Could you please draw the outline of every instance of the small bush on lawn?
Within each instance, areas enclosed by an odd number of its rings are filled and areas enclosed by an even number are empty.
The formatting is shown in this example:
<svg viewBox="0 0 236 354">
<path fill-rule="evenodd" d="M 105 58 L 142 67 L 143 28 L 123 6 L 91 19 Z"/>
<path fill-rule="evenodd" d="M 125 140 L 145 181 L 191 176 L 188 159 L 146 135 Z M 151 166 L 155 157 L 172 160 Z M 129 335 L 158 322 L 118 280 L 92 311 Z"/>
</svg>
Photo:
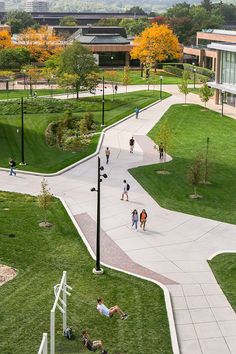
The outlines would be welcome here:
<svg viewBox="0 0 236 354">
<path fill-rule="evenodd" d="M 70 110 L 65 111 L 63 120 L 55 122 L 50 123 L 47 128 L 45 132 L 45 136 L 46 142 L 49 146 L 56 146 L 64 150 L 75 151 L 79 150 L 90 142 L 90 138 L 86 135 L 96 130 L 96 124 L 94 123 L 93 114 L 87 111 L 82 117 L 74 117 Z"/>
</svg>

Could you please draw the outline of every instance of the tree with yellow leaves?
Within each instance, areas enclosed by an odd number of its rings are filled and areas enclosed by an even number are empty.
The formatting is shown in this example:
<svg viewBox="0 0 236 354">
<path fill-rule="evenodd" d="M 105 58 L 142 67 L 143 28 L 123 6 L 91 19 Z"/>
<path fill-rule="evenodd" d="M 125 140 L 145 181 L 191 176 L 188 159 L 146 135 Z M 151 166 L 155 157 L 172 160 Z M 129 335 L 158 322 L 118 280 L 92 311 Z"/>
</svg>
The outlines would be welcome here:
<svg viewBox="0 0 236 354">
<path fill-rule="evenodd" d="M 161 26 L 155 23 L 150 27 L 145 29 L 140 35 L 135 37 L 134 42 L 134 46 L 131 51 L 131 55 L 132 59 L 139 59 L 142 65 L 144 65 L 146 69 L 152 67 L 156 67 L 158 62 L 161 62 L 168 59 L 177 59 L 181 57 L 181 50 L 180 45 L 177 38 L 173 32 L 168 26 L 163 24 Z"/>
<path fill-rule="evenodd" d="M 61 39 L 55 35 L 53 31 L 46 26 L 43 26 L 36 30 L 32 28 L 29 28 L 22 32 L 19 37 L 19 44 L 25 46 L 30 52 L 32 59 L 36 61 L 43 62 L 53 55 L 58 54 L 63 50 L 62 46 Z"/>
<path fill-rule="evenodd" d="M 0 49 L 3 49 L 8 48 L 13 46 L 12 39 L 11 40 L 11 35 L 8 30 L 4 30 L 0 31 Z"/>
</svg>

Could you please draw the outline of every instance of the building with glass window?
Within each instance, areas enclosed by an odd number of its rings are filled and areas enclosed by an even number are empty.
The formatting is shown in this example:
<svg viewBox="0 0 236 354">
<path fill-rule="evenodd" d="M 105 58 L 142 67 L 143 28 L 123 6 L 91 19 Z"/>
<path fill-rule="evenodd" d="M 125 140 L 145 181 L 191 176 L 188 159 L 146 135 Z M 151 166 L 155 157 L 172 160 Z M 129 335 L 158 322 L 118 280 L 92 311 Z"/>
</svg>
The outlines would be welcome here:
<svg viewBox="0 0 236 354">
<path fill-rule="evenodd" d="M 215 82 L 210 82 L 207 84 L 211 87 L 216 89 L 216 96 L 215 94 L 216 103 L 221 104 L 222 100 L 226 103 L 235 107 L 236 107 L 236 43 L 228 44 L 230 43 L 212 43 L 207 46 L 216 51 L 216 69 Z"/>
</svg>

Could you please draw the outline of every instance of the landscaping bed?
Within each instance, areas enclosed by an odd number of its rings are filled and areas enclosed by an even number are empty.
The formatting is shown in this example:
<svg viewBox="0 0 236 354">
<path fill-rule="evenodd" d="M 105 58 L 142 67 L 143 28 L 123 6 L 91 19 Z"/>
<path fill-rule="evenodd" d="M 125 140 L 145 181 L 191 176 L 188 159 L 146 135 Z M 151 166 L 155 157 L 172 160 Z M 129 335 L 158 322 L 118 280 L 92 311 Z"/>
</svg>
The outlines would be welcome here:
<svg viewBox="0 0 236 354">
<path fill-rule="evenodd" d="M 62 353 L 77 354 L 87 352 L 82 346 L 80 333 L 85 329 L 90 333 L 92 339 L 102 339 L 111 354 L 125 354 L 144 353 L 171 354 L 172 350 L 163 291 L 155 284 L 106 268 L 103 276 L 96 276 L 92 274 L 92 270 L 95 265 L 59 199 L 54 199 L 48 213 L 47 218 L 52 224 L 52 228 L 41 228 L 37 225 L 44 219 L 43 210 L 39 208 L 36 198 L 26 195 L 0 192 L 0 228 L 2 234 L 15 234 L 15 238 L 7 237 L 0 237 L 0 263 L 16 268 L 18 275 L 12 280 L 0 287 L 1 320 L 0 325 L 0 353 L 9 354 L 30 354 L 37 353 L 41 340 L 43 331 L 49 333 L 50 329 L 50 313 L 54 300 L 53 286 L 59 283 L 64 270 L 68 270 L 68 284 L 73 288 L 71 297 L 68 298 L 68 325 L 72 327 L 75 334 L 75 339 L 71 341 L 62 337 L 62 318 L 58 310 L 56 318 L 56 353 Z M 127 311 L 130 316 L 126 321 L 121 321 L 115 316 L 111 319 L 104 318 L 96 311 L 96 298 L 103 296 L 108 305 L 118 304 Z"/>
<path fill-rule="evenodd" d="M 64 116 L 65 110 L 71 110 L 74 116 L 82 117 L 87 112 L 91 112 L 97 128 L 96 133 L 101 132 L 101 118 L 102 96 L 98 97 L 91 97 L 81 98 L 78 102 L 75 98 L 70 100 L 32 99 L 25 102 L 24 128 L 25 146 L 25 156 L 26 166 L 21 166 L 21 169 L 47 173 L 55 172 L 93 153 L 96 149 L 99 135 L 92 136 L 89 144 L 83 147 L 78 151 L 64 151 L 55 146 L 51 147 L 46 144 L 45 133 L 46 129 L 51 122 L 63 120 Z M 18 164 L 21 160 L 21 116 L 20 105 L 15 102 L 0 102 L 0 109 L 2 113 L 0 116 L 0 127 L 1 131 L 0 148 L 0 159 L 1 167 L 8 167 L 8 161 L 10 157 L 14 158 Z M 143 108 L 159 99 L 159 91 L 139 91 L 125 94 L 117 94 L 113 102 L 113 95 L 105 96 L 105 125 L 108 126 L 133 113 L 136 106 Z M 164 98 L 170 96 L 166 93 L 162 93 Z"/>
<path fill-rule="evenodd" d="M 135 168 L 129 171 L 145 189 L 161 206 L 171 210 L 179 211 L 225 222 L 236 224 L 236 211 L 235 204 L 236 186 L 235 182 L 236 176 L 236 121 L 228 117 L 221 117 L 218 113 L 208 110 L 204 110 L 202 106 L 194 105 L 173 105 L 164 115 L 159 123 L 150 131 L 149 136 L 158 144 L 157 134 L 163 122 L 168 122 L 173 134 L 173 138 L 167 152 L 174 159 L 166 164 L 166 169 L 171 173 L 167 175 L 158 174 L 157 171 L 163 169 L 163 164 L 157 164 Z M 212 184 L 200 184 L 197 188 L 198 193 L 203 197 L 197 200 L 190 199 L 189 196 L 193 191 L 192 187 L 188 182 L 187 176 L 190 168 L 197 154 L 201 153 L 204 161 L 206 156 L 207 140 L 209 136 L 209 149 L 208 153 L 209 171 L 209 180 Z"/>
</svg>

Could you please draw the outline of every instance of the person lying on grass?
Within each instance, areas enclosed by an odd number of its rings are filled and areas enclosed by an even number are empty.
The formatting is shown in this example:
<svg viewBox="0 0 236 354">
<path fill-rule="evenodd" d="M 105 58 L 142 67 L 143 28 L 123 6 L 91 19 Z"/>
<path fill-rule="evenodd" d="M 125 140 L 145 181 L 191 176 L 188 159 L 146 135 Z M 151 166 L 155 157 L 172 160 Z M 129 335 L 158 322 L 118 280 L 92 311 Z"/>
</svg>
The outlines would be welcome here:
<svg viewBox="0 0 236 354">
<path fill-rule="evenodd" d="M 89 338 L 88 332 L 85 329 L 82 333 L 82 336 L 83 344 L 89 351 L 93 351 L 94 352 L 98 349 L 100 349 L 102 354 L 108 354 L 108 352 L 104 349 L 102 341 L 100 340 L 91 341 Z"/>
<path fill-rule="evenodd" d="M 100 314 L 105 316 L 106 317 L 110 318 L 116 313 L 120 315 L 120 319 L 123 320 L 127 319 L 128 315 L 122 311 L 118 305 L 116 305 L 108 309 L 105 305 L 102 298 L 98 298 L 97 301 L 97 309 L 100 313 Z"/>
</svg>

